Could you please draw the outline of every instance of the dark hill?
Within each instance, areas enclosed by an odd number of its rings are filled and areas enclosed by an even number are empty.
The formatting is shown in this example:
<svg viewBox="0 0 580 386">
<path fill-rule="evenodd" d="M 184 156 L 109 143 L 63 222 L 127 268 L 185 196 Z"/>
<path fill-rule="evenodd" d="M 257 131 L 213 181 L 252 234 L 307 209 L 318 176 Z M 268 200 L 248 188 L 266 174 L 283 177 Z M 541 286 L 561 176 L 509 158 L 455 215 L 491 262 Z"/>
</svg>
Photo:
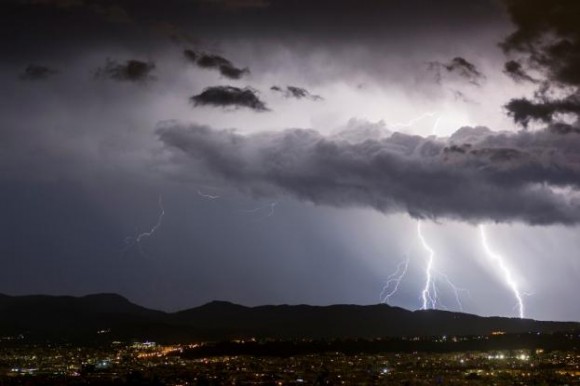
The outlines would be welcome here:
<svg viewBox="0 0 580 386">
<path fill-rule="evenodd" d="M 247 307 L 227 302 L 213 302 L 194 308 L 174 313 L 167 313 L 148 309 L 132 303 L 123 297 L 115 294 L 100 294 L 81 297 L 59 296 L 14 296 L 0 295 L 0 334 L 5 335 L 23 334 L 27 339 L 95 340 L 112 339 L 151 339 L 163 342 L 175 341 L 218 340 L 254 337 L 287 339 L 296 338 L 324 339 L 329 338 L 372 338 L 381 337 L 461 335 L 485 335 L 497 330 L 512 333 L 537 332 L 552 332 L 580 329 L 580 323 L 566 322 L 543 322 L 526 319 L 491 317 L 480 317 L 475 315 L 442 311 L 411 311 L 382 304 L 369 306 L 347 305 L 317 306 L 291 305 Z M 96 334 L 105 330 L 106 334 Z"/>
</svg>

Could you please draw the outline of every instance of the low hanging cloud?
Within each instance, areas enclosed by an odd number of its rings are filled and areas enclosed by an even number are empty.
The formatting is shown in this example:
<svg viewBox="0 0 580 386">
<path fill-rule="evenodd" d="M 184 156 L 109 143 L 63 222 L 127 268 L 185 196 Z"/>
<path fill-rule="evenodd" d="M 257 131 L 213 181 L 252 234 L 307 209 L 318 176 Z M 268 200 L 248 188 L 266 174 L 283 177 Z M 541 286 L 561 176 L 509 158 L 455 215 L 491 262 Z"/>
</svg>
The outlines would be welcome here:
<svg viewBox="0 0 580 386">
<path fill-rule="evenodd" d="M 279 86 L 274 85 L 270 88 L 272 91 L 280 93 L 285 97 L 288 98 L 302 99 L 306 99 L 314 101 L 318 101 L 324 99 L 318 95 L 312 94 L 304 88 L 293 86 L 286 86 L 285 89 Z"/>
<path fill-rule="evenodd" d="M 344 140 L 344 136 L 326 136 L 314 130 L 297 129 L 245 135 L 232 130 L 217 130 L 206 126 L 170 124 L 159 126 L 157 133 L 160 140 L 174 156 L 183 173 L 197 176 L 204 175 L 234 186 L 252 195 L 288 196 L 318 204 L 340 207 L 370 207 L 385 213 L 405 212 L 416 218 L 448 218 L 471 222 L 490 221 L 509 222 L 516 221 L 531 224 L 576 224 L 580 222 L 580 135 L 573 133 L 562 135 L 548 129 L 536 132 L 498 133 L 483 127 L 463 127 L 446 141 L 395 133 L 382 138 L 367 139 L 362 141 Z"/>
<path fill-rule="evenodd" d="M 215 86 L 206 88 L 202 93 L 192 96 L 190 99 L 194 106 L 232 107 L 237 108 L 244 107 L 259 112 L 269 111 L 265 104 L 257 95 L 257 91 L 249 87 L 241 88 L 230 86 Z"/>
<path fill-rule="evenodd" d="M 31 64 L 26 67 L 20 75 L 19 78 L 22 80 L 44 80 L 58 73 L 57 71 L 49 67 L 43 65 Z"/>
<path fill-rule="evenodd" d="M 434 72 L 437 83 L 440 83 L 442 79 L 442 72 L 445 71 L 448 73 L 456 75 L 474 85 L 480 86 L 482 81 L 486 79 L 485 75 L 479 71 L 475 65 L 464 58 L 460 57 L 456 57 L 447 63 L 435 61 L 428 63 L 428 69 Z"/>
<path fill-rule="evenodd" d="M 113 60 L 108 59 L 105 65 L 96 70 L 95 75 L 98 78 L 106 78 L 118 81 L 139 82 L 145 82 L 154 79 L 151 74 L 156 67 L 153 62 L 146 62 L 138 60 L 128 60 L 123 63 L 119 63 Z"/>
<path fill-rule="evenodd" d="M 206 69 L 217 69 L 221 75 L 229 79 L 236 80 L 241 78 L 249 73 L 249 69 L 236 67 L 232 62 L 222 56 L 203 53 L 199 53 L 190 49 L 185 49 L 183 53 L 186 59 L 190 62 L 197 65 L 198 67 Z"/>
</svg>

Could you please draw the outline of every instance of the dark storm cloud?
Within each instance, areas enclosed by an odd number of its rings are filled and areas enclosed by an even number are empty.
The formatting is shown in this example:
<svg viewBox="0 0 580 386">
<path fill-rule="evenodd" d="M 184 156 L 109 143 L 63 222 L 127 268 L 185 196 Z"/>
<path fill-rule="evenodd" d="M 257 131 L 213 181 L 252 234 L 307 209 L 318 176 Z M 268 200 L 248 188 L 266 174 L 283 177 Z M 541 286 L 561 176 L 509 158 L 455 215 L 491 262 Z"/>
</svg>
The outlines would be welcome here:
<svg viewBox="0 0 580 386">
<path fill-rule="evenodd" d="M 230 61 L 218 55 L 205 54 L 201 54 L 196 63 L 201 67 L 210 69 L 219 68 L 220 66 L 231 65 Z"/>
<path fill-rule="evenodd" d="M 187 60 L 193 63 L 197 63 L 198 57 L 199 59 L 199 54 L 193 50 L 189 49 L 185 49 L 183 52 L 184 55 Z"/>
<path fill-rule="evenodd" d="M 187 60 L 195 64 L 201 68 L 208 69 L 214 69 L 219 70 L 220 74 L 230 79 L 236 80 L 241 78 L 245 75 L 249 74 L 249 69 L 245 68 L 239 68 L 233 65 L 231 61 L 221 56 L 202 53 L 198 53 L 190 49 L 185 49 L 183 53 Z"/>
<path fill-rule="evenodd" d="M 244 75 L 249 74 L 249 70 L 246 68 L 241 69 L 233 66 L 231 65 L 221 65 L 219 68 L 220 74 L 230 79 L 239 79 L 243 77 Z"/>
<path fill-rule="evenodd" d="M 315 101 L 324 99 L 318 95 L 312 94 L 304 88 L 293 86 L 287 86 L 285 90 L 279 86 L 272 86 L 270 90 L 281 93 L 287 98 L 303 99 L 307 99 Z"/>
<path fill-rule="evenodd" d="M 517 28 L 503 43 L 504 49 L 508 52 L 523 53 L 531 63 L 544 69 L 548 76 L 549 80 L 567 85 L 580 86 L 580 25 L 578 21 L 580 14 L 580 3 L 569 0 L 556 0 L 552 1 L 538 0 L 504 0 L 512 20 Z"/>
<path fill-rule="evenodd" d="M 538 101 L 532 101 L 525 98 L 512 99 L 505 106 L 510 116 L 512 116 L 515 122 L 527 127 L 530 121 L 540 121 L 545 123 L 549 123 L 553 121 L 556 114 L 580 114 L 580 95 L 576 94 L 562 99 L 542 99 Z"/>
<path fill-rule="evenodd" d="M 139 82 L 143 82 L 154 79 L 151 74 L 156 67 L 153 62 L 146 62 L 138 60 L 128 60 L 122 64 L 109 59 L 104 66 L 97 69 L 94 76 L 101 78 L 107 78 L 119 81 Z"/>
<path fill-rule="evenodd" d="M 506 38 L 502 45 L 507 54 L 521 55 L 527 68 L 541 73 L 544 77 L 533 100 L 523 99 L 513 99 L 505 106 L 517 122 L 526 125 L 531 121 L 552 122 L 557 114 L 574 114 L 577 118 L 580 111 L 580 26 L 580 3 L 568 0 L 545 1 L 541 0 L 504 0 L 512 20 L 516 27 L 516 31 Z M 505 69 L 520 79 L 531 80 L 526 74 L 524 66 L 515 65 L 520 62 L 508 61 Z M 565 96 L 553 97 L 555 89 L 569 94 Z"/>
<path fill-rule="evenodd" d="M 43 80 L 48 78 L 53 75 L 57 74 L 57 71 L 49 67 L 42 65 L 31 64 L 26 67 L 20 75 L 19 78 L 23 80 Z"/>
<path fill-rule="evenodd" d="M 260 100 L 255 90 L 249 87 L 241 88 L 230 86 L 217 86 L 206 88 L 203 92 L 190 98 L 191 102 L 196 106 L 204 106 L 206 105 L 220 107 L 242 107 L 249 108 L 256 111 L 261 112 L 270 110 L 266 106 L 264 102 Z"/>
<path fill-rule="evenodd" d="M 522 64 L 515 60 L 511 60 L 505 63 L 503 72 L 512 79 L 517 82 L 524 82 L 537 83 L 538 81 L 532 77 L 528 74 L 527 74 L 522 65 Z"/>
<path fill-rule="evenodd" d="M 92 47 L 105 45 L 150 47 L 168 41 L 154 39 L 151 32 L 161 30 L 182 41 L 185 36 L 211 40 L 255 38 L 293 42 L 304 41 L 314 45 L 331 42 L 379 42 L 396 31 L 408 31 L 409 19 L 413 22 L 414 32 L 422 31 L 431 34 L 436 30 L 459 31 L 466 32 L 479 26 L 497 22 L 501 12 L 493 0 L 475 0 L 468 2 L 456 0 L 429 2 L 422 0 L 400 0 L 379 2 L 370 0 L 322 0 L 302 1 L 280 0 L 265 1 L 255 0 L 193 1 L 177 0 L 154 1 L 126 0 L 56 0 L 38 1 L 6 0 L 1 2 L 0 23 L 0 36 L 11 36 L 1 42 L 3 54 L 38 53 L 73 52 L 73 48 L 85 51 Z"/>
<path fill-rule="evenodd" d="M 531 224 L 575 224 L 580 222 L 580 200 L 553 189 L 567 187 L 580 188 L 580 136 L 561 136 L 547 130 L 535 133 L 521 132 L 516 134 L 494 133 L 484 128 L 463 128 L 446 142 L 398 133 L 382 139 L 369 139 L 359 142 L 346 141 L 334 136 L 325 136 L 313 130 L 291 129 L 279 132 L 243 135 L 231 130 L 215 130 L 205 126 L 166 125 L 158 129 L 159 138 L 183 163 L 185 173 L 192 173 L 191 167 L 200 167 L 214 177 L 223 179 L 244 191 L 259 195 L 290 195 L 299 199 L 325 205 L 370 207 L 385 212 L 406 212 L 418 218 L 449 218 L 475 222 L 483 220 L 504 221 L 520 221 Z"/>
<path fill-rule="evenodd" d="M 466 80 L 471 84 L 479 86 L 486 77 L 480 72 L 474 64 L 461 57 L 456 57 L 447 63 L 444 63 L 435 61 L 428 64 L 428 68 L 432 71 L 434 71 L 437 82 L 440 82 L 442 77 L 442 71 L 444 70 L 448 73 L 454 74 Z"/>
</svg>

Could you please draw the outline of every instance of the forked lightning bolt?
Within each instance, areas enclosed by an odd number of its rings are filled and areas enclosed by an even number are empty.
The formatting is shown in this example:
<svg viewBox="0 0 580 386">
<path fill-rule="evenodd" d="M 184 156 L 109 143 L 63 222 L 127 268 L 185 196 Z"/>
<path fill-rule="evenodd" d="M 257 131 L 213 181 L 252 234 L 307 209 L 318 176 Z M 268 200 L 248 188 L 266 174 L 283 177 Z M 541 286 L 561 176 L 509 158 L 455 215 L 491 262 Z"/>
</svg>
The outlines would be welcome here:
<svg viewBox="0 0 580 386">
<path fill-rule="evenodd" d="M 386 278 L 387 280 L 380 294 L 380 302 L 388 304 L 391 297 L 396 294 L 401 281 L 406 274 L 408 267 L 409 262 L 409 258 L 407 258 L 398 264 L 395 272 Z"/>
<path fill-rule="evenodd" d="M 426 240 L 422 232 L 421 221 L 418 221 L 417 226 L 418 237 L 422 246 L 428 254 L 427 263 L 425 269 L 425 283 L 422 291 L 420 297 L 422 304 L 421 309 L 434 309 L 442 305 L 439 301 L 438 290 L 436 280 L 439 276 L 452 290 L 459 308 L 463 312 L 463 306 L 460 296 L 460 292 L 467 291 L 454 285 L 448 276 L 435 270 L 435 253 Z M 409 261 L 407 260 L 398 265 L 396 271 L 388 277 L 384 287 L 380 295 L 381 302 L 387 303 L 396 293 L 400 283 L 407 271 Z M 390 125 L 394 127 L 408 127 L 427 117 L 433 117 L 436 113 L 425 113 L 405 123 L 399 123 Z M 442 116 L 438 115 L 432 127 L 431 135 L 436 135 L 439 123 L 440 123 Z"/>
<path fill-rule="evenodd" d="M 523 300 L 520 291 L 516 282 L 513 278 L 510 270 L 506 264 L 502 256 L 492 251 L 489 245 L 484 225 L 480 224 L 479 226 L 482 244 L 485 252 L 491 260 L 495 262 L 502 273 L 503 273 L 505 281 L 507 285 L 511 290 L 516 298 L 519 317 L 524 319 L 525 312 Z"/>
<path fill-rule="evenodd" d="M 458 306 L 461 311 L 463 311 L 463 302 L 462 304 L 460 293 L 463 292 L 470 293 L 465 289 L 459 288 L 450 280 L 448 276 L 440 272 L 435 269 L 435 252 L 427 242 L 423 234 L 421 221 L 417 221 L 417 233 L 422 246 L 428 254 L 427 263 L 425 269 L 425 283 L 420 297 L 422 304 L 421 309 L 428 309 L 443 308 L 448 309 L 440 301 L 438 291 L 437 282 L 440 277 L 447 284 L 453 293 Z"/>
</svg>

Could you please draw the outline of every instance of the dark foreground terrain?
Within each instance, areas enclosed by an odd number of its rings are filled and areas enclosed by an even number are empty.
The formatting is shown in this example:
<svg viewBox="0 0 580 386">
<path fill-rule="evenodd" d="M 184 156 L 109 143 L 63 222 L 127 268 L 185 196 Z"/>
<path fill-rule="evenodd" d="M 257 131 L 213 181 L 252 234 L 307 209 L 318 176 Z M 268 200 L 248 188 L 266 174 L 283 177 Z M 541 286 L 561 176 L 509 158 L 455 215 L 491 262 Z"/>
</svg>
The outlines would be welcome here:
<svg viewBox="0 0 580 386">
<path fill-rule="evenodd" d="M 485 335 L 498 331 L 513 333 L 570 331 L 580 328 L 580 323 L 566 322 L 547 322 L 516 318 L 480 317 L 475 315 L 435 310 L 421 311 L 412 311 L 383 304 L 366 306 L 347 305 L 319 306 L 293 305 L 247 307 L 226 302 L 213 302 L 197 307 L 173 313 L 151 310 L 132 303 L 121 296 L 113 294 L 101 294 L 81 297 L 51 296 L 14 296 L 0 295 L 0 336 L 24 336 L 30 341 L 43 342 L 47 340 L 80 343 L 94 342 L 97 338 L 104 342 L 112 340 L 136 340 L 151 339 L 158 342 L 171 343 L 205 340 L 229 340 L 255 338 L 291 339 L 339 339 L 417 336 L 462 336 Z"/>
<path fill-rule="evenodd" d="M 366 306 L 343 305 L 323 307 L 303 306 L 278 306 L 246 307 L 225 302 L 215 302 L 180 312 L 168 313 L 143 308 L 118 295 L 94 295 L 77 298 L 40 296 L 15 297 L 0 295 L 0 386 L 17 385 L 155 385 L 159 386 L 200 385 L 580 385 L 580 324 L 509 318 L 486 318 L 468 314 L 439 311 L 411 311 L 386 305 Z"/>
</svg>

